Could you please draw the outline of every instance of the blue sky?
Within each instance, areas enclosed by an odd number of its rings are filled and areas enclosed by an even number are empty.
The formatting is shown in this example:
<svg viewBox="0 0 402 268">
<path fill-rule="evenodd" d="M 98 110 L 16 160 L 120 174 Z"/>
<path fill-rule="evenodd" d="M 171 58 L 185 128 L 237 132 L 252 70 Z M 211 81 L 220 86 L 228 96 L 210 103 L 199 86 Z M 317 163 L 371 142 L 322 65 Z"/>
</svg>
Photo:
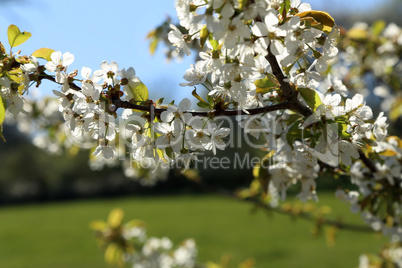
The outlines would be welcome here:
<svg viewBox="0 0 402 268">
<path fill-rule="evenodd" d="M 177 85 L 183 81 L 182 76 L 192 62 L 192 58 L 186 58 L 180 62 L 174 61 L 166 64 L 162 46 L 154 56 L 150 56 L 146 36 L 149 31 L 162 22 L 167 15 L 175 17 L 174 0 L 153 0 L 143 1 L 135 0 L 129 1 L 117 0 L 111 1 L 107 0 L 89 1 L 79 0 L 61 1 L 39 0 L 27 0 L 17 4 L 3 4 L 0 8 L 0 39 L 8 50 L 7 31 L 8 25 L 15 24 L 23 31 L 31 32 L 32 36 L 27 42 L 16 48 L 22 50 L 22 54 L 30 54 L 38 48 L 47 47 L 64 52 L 69 52 L 75 55 L 75 61 L 69 70 L 77 69 L 81 70 L 82 66 L 90 67 L 94 70 L 99 69 L 99 64 L 104 60 L 117 62 L 120 68 L 134 67 L 137 74 L 150 90 L 150 98 L 155 99 L 166 96 L 166 102 L 176 98 L 182 98 L 191 96 L 192 88 Z M 379 0 L 328 0 L 324 1 L 313 0 L 305 2 L 312 4 L 313 9 L 320 10 L 344 11 L 367 10 L 375 7 Z M 41 93 L 49 94 L 51 86 L 47 85 Z"/>
</svg>

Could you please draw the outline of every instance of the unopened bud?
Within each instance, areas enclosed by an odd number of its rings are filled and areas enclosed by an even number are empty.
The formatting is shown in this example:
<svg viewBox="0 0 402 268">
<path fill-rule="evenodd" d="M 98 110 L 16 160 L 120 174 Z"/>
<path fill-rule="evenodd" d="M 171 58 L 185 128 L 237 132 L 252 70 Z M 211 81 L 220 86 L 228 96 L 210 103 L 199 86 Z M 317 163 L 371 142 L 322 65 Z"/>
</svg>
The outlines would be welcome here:
<svg viewBox="0 0 402 268">
<path fill-rule="evenodd" d="M 108 108 L 109 108 L 109 111 L 113 112 L 117 110 L 117 109 L 116 105 L 112 104 L 110 104 Z"/>
<path fill-rule="evenodd" d="M 122 78 L 121 81 L 121 85 L 123 85 L 123 86 L 128 84 L 128 79 L 126 78 Z"/>
</svg>

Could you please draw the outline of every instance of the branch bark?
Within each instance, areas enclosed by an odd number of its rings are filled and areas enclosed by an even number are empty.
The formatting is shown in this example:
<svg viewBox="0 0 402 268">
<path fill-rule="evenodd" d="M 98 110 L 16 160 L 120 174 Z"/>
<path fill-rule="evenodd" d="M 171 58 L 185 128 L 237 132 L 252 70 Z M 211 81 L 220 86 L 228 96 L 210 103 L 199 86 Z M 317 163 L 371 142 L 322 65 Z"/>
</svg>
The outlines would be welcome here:
<svg viewBox="0 0 402 268">
<path fill-rule="evenodd" d="M 344 230 L 355 231 L 365 233 L 375 233 L 375 231 L 371 228 L 369 226 L 343 222 L 324 218 L 316 218 L 312 215 L 308 213 L 304 212 L 300 212 L 296 214 L 284 210 L 279 208 L 272 207 L 264 203 L 260 200 L 256 198 L 249 198 L 245 199 L 241 198 L 234 194 L 230 191 L 223 189 L 216 188 L 206 184 L 201 181 L 195 181 L 196 185 L 205 191 L 218 195 L 222 197 L 228 198 L 239 201 L 251 203 L 258 207 L 268 211 L 290 216 L 297 217 L 310 222 L 314 222 L 326 226 L 332 226 Z"/>
</svg>

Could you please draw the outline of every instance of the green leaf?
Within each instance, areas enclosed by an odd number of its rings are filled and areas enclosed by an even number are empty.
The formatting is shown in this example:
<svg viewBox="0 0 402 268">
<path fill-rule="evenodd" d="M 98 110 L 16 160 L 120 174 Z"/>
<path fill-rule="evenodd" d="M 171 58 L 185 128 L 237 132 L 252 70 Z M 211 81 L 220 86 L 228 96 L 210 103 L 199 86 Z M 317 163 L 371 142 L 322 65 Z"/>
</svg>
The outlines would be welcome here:
<svg viewBox="0 0 402 268">
<path fill-rule="evenodd" d="M 197 94 L 196 90 L 195 88 L 192 92 L 192 95 L 200 101 L 197 105 L 200 107 L 210 107 L 210 104 L 208 103 L 204 100 Z M 205 106 L 201 106 L 200 103 L 204 103 L 203 104 L 201 104 Z"/>
<path fill-rule="evenodd" d="M 90 227 L 92 230 L 99 231 L 103 231 L 107 226 L 106 222 L 102 221 L 93 221 L 90 223 Z"/>
<path fill-rule="evenodd" d="M 344 122 L 338 122 L 338 131 L 340 136 L 344 138 L 349 138 L 353 136 L 351 134 L 347 132 L 348 126 L 348 124 Z"/>
<path fill-rule="evenodd" d="M 148 100 L 149 96 L 148 90 L 146 86 L 141 81 L 138 85 L 133 88 L 130 85 L 129 87 L 131 91 L 132 92 L 134 97 L 134 101 L 139 102 L 144 102 Z"/>
<path fill-rule="evenodd" d="M 2 131 L 3 133 L 3 125 L 2 125 L 4 121 L 5 117 L 5 103 L 2 97 L 0 95 L 0 137 L 5 143 L 6 141 L 4 137 Z"/>
<path fill-rule="evenodd" d="M 369 36 L 368 32 L 366 30 L 358 28 L 351 28 L 351 29 L 347 31 L 346 36 L 351 39 L 358 40 L 363 40 L 368 38 Z"/>
<path fill-rule="evenodd" d="M 145 226 L 145 222 L 141 220 L 132 220 L 128 222 L 125 225 L 126 228 L 140 227 L 144 227 Z"/>
<path fill-rule="evenodd" d="M 171 147 L 166 147 L 165 150 L 167 156 L 172 159 L 175 159 L 174 153 Z"/>
<path fill-rule="evenodd" d="M 295 140 L 301 140 L 305 138 L 309 138 L 312 136 L 310 132 L 303 129 L 299 127 L 300 121 L 302 119 L 298 119 L 291 125 L 287 132 L 286 137 L 288 144 L 292 147 Z"/>
<path fill-rule="evenodd" d="M 400 117 L 402 116 L 402 98 L 396 98 L 392 104 L 391 106 L 391 110 L 389 114 L 391 121 L 395 121 Z"/>
<path fill-rule="evenodd" d="M 328 34 L 332 31 L 332 29 L 336 24 L 335 25 L 335 20 L 327 13 L 322 11 L 318 11 L 310 10 L 311 11 L 307 11 L 296 14 L 296 16 L 300 16 L 301 20 L 308 21 L 311 25 L 313 27 L 323 31 Z"/>
<path fill-rule="evenodd" d="M 122 220 L 124 216 L 124 213 L 122 209 L 116 208 L 110 212 L 110 213 L 108 217 L 108 224 L 111 228 L 115 228 L 121 225 Z"/>
<path fill-rule="evenodd" d="M 5 103 L 2 97 L 0 95 L 0 125 L 2 125 L 4 121 L 5 117 Z"/>
<path fill-rule="evenodd" d="M 287 13 L 288 13 L 291 6 L 291 1 L 289 0 L 284 0 L 282 4 L 281 5 L 279 11 L 281 15 L 282 13 L 283 20 L 287 17 Z"/>
<path fill-rule="evenodd" d="M 211 108 L 211 105 L 205 102 L 200 101 L 200 102 L 197 103 L 197 107 L 198 106 L 202 108 Z"/>
<path fill-rule="evenodd" d="M 316 111 L 317 108 L 320 104 L 321 106 L 321 100 L 318 94 L 315 90 L 308 88 L 298 88 L 298 90 L 303 98 L 306 102 L 309 107 L 314 111 Z"/>
<path fill-rule="evenodd" d="M 371 28 L 372 32 L 374 36 L 379 36 L 384 29 L 386 25 L 386 22 L 382 20 L 379 20 L 375 22 L 374 23 Z"/>
<path fill-rule="evenodd" d="M 44 59 L 48 61 L 51 61 L 51 54 L 56 51 L 55 50 L 48 48 L 40 48 L 32 53 L 32 57 L 33 56 L 37 58 L 41 58 Z"/>
<path fill-rule="evenodd" d="M 301 130 L 299 127 L 299 125 L 300 121 L 298 120 L 291 125 L 286 134 L 286 139 L 288 143 L 292 148 L 293 146 L 293 144 L 296 139 L 301 137 Z"/>
<path fill-rule="evenodd" d="M 264 94 L 276 88 L 280 88 L 280 85 L 275 76 L 271 74 L 267 74 L 265 78 L 255 81 L 254 83 L 256 86 L 256 92 L 262 94 Z"/>
<path fill-rule="evenodd" d="M 159 38 L 154 38 L 151 42 L 149 46 L 149 50 L 151 55 L 154 55 L 155 52 L 159 42 Z"/>
<path fill-rule="evenodd" d="M 209 33 L 206 26 L 204 26 L 200 31 L 200 45 L 201 49 L 203 48 L 207 39 L 208 39 Z"/>
<path fill-rule="evenodd" d="M 116 243 L 112 243 L 108 245 L 105 251 L 105 255 L 104 255 L 106 263 L 113 265 L 111 264 L 119 263 L 121 262 L 120 258 L 122 253 L 120 248 L 119 247 Z"/>
<path fill-rule="evenodd" d="M 247 0 L 238 0 L 238 6 L 239 10 L 242 10 L 247 4 Z"/>
<path fill-rule="evenodd" d="M 32 34 L 28 32 L 21 32 L 17 26 L 12 24 L 12 25 L 9 26 L 7 34 L 8 34 L 8 40 L 11 48 L 15 47 L 23 43 L 28 40 L 31 36 Z"/>
<path fill-rule="evenodd" d="M 212 37 L 211 39 L 212 35 L 210 35 L 209 41 L 214 51 L 215 51 L 217 50 L 219 46 L 219 42 L 218 41 L 213 39 Z"/>
<path fill-rule="evenodd" d="M 214 104 L 214 100 L 212 96 L 211 95 L 207 95 L 207 100 L 209 104 L 213 105 Z"/>
</svg>

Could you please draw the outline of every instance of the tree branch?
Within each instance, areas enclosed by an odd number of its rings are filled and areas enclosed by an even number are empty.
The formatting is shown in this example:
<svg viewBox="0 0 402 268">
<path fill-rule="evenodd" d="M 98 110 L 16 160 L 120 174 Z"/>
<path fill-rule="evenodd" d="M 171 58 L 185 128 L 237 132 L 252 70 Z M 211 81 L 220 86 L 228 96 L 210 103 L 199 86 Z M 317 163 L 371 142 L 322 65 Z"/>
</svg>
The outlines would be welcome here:
<svg viewBox="0 0 402 268">
<path fill-rule="evenodd" d="M 276 58 L 272 53 L 270 49 L 270 45 L 269 44 L 268 50 L 268 54 L 266 58 L 270 64 L 273 73 L 280 84 L 282 90 L 287 100 L 290 104 L 290 109 L 295 110 L 301 114 L 306 117 L 311 116 L 312 112 L 309 108 L 301 103 L 298 99 L 298 93 L 292 87 L 289 82 L 285 81 L 287 78 L 283 73 L 281 68 Z"/>
<path fill-rule="evenodd" d="M 224 116 L 247 115 L 253 115 L 258 114 L 280 110 L 289 109 L 292 105 L 288 102 L 282 102 L 284 103 L 273 104 L 275 105 L 266 106 L 258 108 L 254 108 L 245 110 L 226 110 L 220 111 L 216 110 L 206 111 L 185 111 L 182 113 L 189 113 L 195 116 L 200 116 L 204 117 L 212 115 L 213 116 Z M 138 110 L 146 112 L 152 112 L 157 115 L 158 115 L 167 110 L 166 108 L 157 108 L 153 105 L 149 106 L 146 106 L 134 104 L 127 101 L 121 101 L 120 99 L 116 99 L 112 101 L 114 105 L 119 108 L 132 109 Z"/>
<path fill-rule="evenodd" d="M 289 102 L 285 102 L 276 104 L 257 108 L 241 110 L 226 110 L 220 111 L 216 110 L 206 111 L 185 111 L 182 113 L 189 113 L 195 116 L 200 116 L 204 117 L 209 116 L 224 116 L 247 115 L 253 115 L 275 111 L 280 110 L 290 109 L 293 105 Z M 131 103 L 127 101 L 123 101 L 119 98 L 113 98 L 112 103 L 118 108 L 130 109 L 137 110 L 147 112 L 153 112 L 156 116 L 167 110 L 167 108 L 158 108 L 152 105 L 147 106 Z M 44 79 L 60 84 L 61 83 L 56 82 L 55 78 L 44 73 L 39 78 Z M 70 88 L 77 91 L 81 91 L 81 88 L 75 84 L 71 82 L 69 84 Z"/>
<path fill-rule="evenodd" d="M 268 54 L 266 57 L 271 66 L 273 73 L 280 84 L 283 92 L 289 103 L 289 108 L 297 111 L 301 114 L 306 117 L 310 116 L 313 112 L 307 107 L 300 102 L 297 97 L 297 92 L 291 87 L 290 83 L 285 81 L 286 77 L 285 77 L 279 64 L 276 58 L 272 53 L 269 45 L 268 50 Z M 373 173 L 377 172 L 377 169 L 371 160 L 367 158 L 363 152 L 359 148 L 359 154 L 362 161 Z"/>
<path fill-rule="evenodd" d="M 195 181 L 196 185 L 205 191 L 218 195 L 222 197 L 228 198 L 239 201 L 243 201 L 251 203 L 258 207 L 263 209 L 267 211 L 274 212 L 284 215 L 292 216 L 296 216 L 307 221 L 329 226 L 337 227 L 339 229 L 361 232 L 366 233 L 374 233 L 375 231 L 371 228 L 367 226 L 350 223 L 346 223 L 339 221 L 323 218 L 316 218 L 309 213 L 303 212 L 298 212 L 297 214 L 278 208 L 270 206 L 264 203 L 260 200 L 256 198 L 251 198 L 243 199 L 238 196 L 227 190 L 221 189 L 216 188 L 206 184 L 200 180 Z"/>
</svg>

